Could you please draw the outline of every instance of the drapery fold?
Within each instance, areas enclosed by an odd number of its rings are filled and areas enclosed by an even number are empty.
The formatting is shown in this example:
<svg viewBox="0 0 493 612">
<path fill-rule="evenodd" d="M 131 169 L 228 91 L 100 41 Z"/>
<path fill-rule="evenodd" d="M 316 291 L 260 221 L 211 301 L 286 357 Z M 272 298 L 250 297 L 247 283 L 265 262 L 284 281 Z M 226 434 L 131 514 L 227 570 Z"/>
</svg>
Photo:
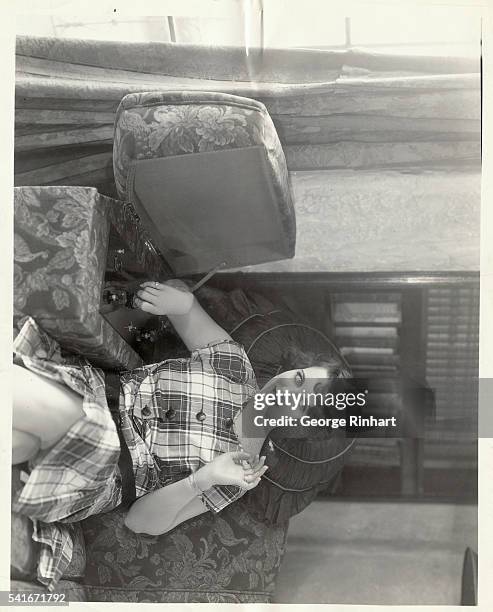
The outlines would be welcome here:
<svg viewBox="0 0 493 612">
<path fill-rule="evenodd" d="M 338 51 L 305 49 L 251 48 L 207 46 L 153 42 L 137 42 L 101 41 L 45 37 L 20 36 L 17 40 L 17 55 L 58 62 L 135 72 L 178 77 L 187 76 L 204 79 L 288 83 L 323 82 L 337 78 L 345 66 L 377 73 L 394 72 L 421 74 L 448 74 L 478 72 L 478 60 L 466 58 L 396 55 L 369 53 L 355 49 Z"/>
<path fill-rule="evenodd" d="M 254 98 L 264 103 L 273 120 L 285 150 L 290 170 L 321 170 L 345 168 L 416 170 L 480 168 L 480 88 L 478 61 L 460 58 L 412 57 L 366 53 L 358 51 L 322 51 L 293 49 L 250 50 L 247 55 L 244 49 L 158 43 L 132 43 L 21 36 L 17 42 L 15 185 L 71 184 L 96 186 L 103 193 L 114 194 L 112 163 L 113 119 L 119 100 L 129 92 L 187 90 L 221 91 Z"/>
</svg>

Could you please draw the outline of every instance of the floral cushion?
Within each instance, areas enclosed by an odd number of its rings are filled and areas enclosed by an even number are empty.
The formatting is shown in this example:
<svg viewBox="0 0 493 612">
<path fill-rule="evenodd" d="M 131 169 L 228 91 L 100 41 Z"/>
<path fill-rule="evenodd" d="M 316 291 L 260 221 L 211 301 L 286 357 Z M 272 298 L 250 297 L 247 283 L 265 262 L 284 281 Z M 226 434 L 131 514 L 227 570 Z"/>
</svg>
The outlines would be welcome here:
<svg viewBox="0 0 493 612">
<path fill-rule="evenodd" d="M 145 248 L 134 223 L 128 217 L 128 209 L 121 202 L 99 194 L 94 188 L 80 187 L 46 186 L 42 187 L 19 187 L 14 189 L 14 322 L 19 325 L 26 314 L 33 316 L 40 324 L 65 350 L 83 355 L 96 365 L 131 368 L 141 366 L 141 359 L 99 313 L 102 285 L 107 265 L 108 238 L 111 224 L 119 233 L 125 233 L 124 241 L 138 251 L 135 259 L 144 258 L 142 264 L 151 275 L 161 269 L 159 260 Z"/>
<path fill-rule="evenodd" d="M 134 162 L 140 160 L 256 146 L 261 146 L 265 149 L 270 167 L 271 182 L 277 199 L 283 227 L 290 249 L 294 254 L 295 236 L 295 218 L 285 157 L 274 125 L 264 105 L 252 99 L 223 93 L 198 91 L 194 92 L 154 92 L 125 95 L 116 113 L 113 158 L 115 181 L 120 199 L 132 201 L 129 180 Z"/>
<path fill-rule="evenodd" d="M 216 515 L 206 513 L 180 525 L 171 532 L 160 536 L 149 536 L 134 533 L 124 526 L 124 512 L 117 511 L 89 518 L 82 522 L 87 549 L 87 567 L 84 581 L 90 601 L 181 602 L 265 602 L 270 600 L 275 586 L 275 581 L 284 552 L 288 522 L 272 527 L 255 520 L 240 500 Z"/>
</svg>

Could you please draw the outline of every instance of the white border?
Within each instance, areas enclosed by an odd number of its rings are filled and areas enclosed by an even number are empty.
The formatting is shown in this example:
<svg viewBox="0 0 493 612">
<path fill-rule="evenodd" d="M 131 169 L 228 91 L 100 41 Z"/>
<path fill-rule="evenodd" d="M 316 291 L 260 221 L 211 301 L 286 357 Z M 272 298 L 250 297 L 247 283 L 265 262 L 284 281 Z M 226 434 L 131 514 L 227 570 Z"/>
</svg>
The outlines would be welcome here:
<svg viewBox="0 0 493 612">
<path fill-rule="evenodd" d="M 27 0 L 17 2 L 4 0 L 1 16 L 1 59 L 0 67 L 2 90 L 0 121 L 0 145 L 3 149 L 2 162 L 0 166 L 2 213 L 0 225 L 2 252 L 2 307 L 0 311 L 0 331 L 3 339 L 0 352 L 0 369 L 2 396 L 2 418 L 0 456 L 0 490 L 4 492 L 1 510 L 0 535 L 3 546 L 0 558 L 0 589 L 8 590 L 10 578 L 9 552 L 10 532 L 9 492 L 10 486 L 10 417 L 11 393 L 9 371 L 11 362 L 12 226 L 14 74 L 15 12 L 86 14 L 113 14 L 114 7 L 127 14 L 165 15 L 177 11 L 191 15 L 208 14 L 225 7 L 235 12 L 239 0 L 148 0 L 111 2 L 107 0 Z M 493 24 L 491 8 L 486 1 L 474 0 L 399 1 L 381 2 L 369 0 L 357 2 L 342 2 L 337 0 L 329 3 L 331 11 L 338 7 L 353 10 L 358 7 L 376 7 L 386 5 L 411 7 L 421 7 L 429 4 L 480 9 L 483 16 L 483 49 L 484 93 L 482 213 L 481 280 L 480 372 L 482 377 L 493 377 L 493 176 L 490 170 L 493 159 L 491 140 L 493 125 L 492 113 L 488 111 L 493 103 Z M 493 590 L 491 586 L 493 574 L 493 439 L 481 439 L 480 444 L 480 513 L 479 610 L 489 612 L 493 609 Z M 301 612 L 307 605 L 277 604 L 237 604 L 233 605 L 221 604 L 219 609 L 237 612 L 244 609 L 259 611 L 263 609 Z M 206 610 L 217 611 L 218 604 L 152 604 L 152 610 Z M 79 609 L 106 610 L 135 609 L 136 604 L 72 603 L 71 607 Z M 364 606 L 364 611 L 387 610 L 392 607 L 410 611 L 434 610 L 437 606 Z M 323 610 L 363 609 L 362 606 L 313 604 L 307 607 Z M 459 606 L 440 606 L 440 610 L 464 610 Z M 492 410 L 493 406 L 482 405 L 479 410 Z M 320 0 L 320 9 L 329 5 Z"/>
</svg>

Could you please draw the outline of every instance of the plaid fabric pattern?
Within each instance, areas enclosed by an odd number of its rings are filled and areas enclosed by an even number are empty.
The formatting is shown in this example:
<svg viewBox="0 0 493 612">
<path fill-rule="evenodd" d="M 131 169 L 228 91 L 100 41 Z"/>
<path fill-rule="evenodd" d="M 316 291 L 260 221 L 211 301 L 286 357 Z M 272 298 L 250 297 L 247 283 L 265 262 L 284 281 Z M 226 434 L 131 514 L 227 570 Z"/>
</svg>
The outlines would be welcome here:
<svg viewBox="0 0 493 612">
<path fill-rule="evenodd" d="M 233 341 L 229 340 L 212 344 L 192 352 L 190 359 L 173 359 L 126 372 L 121 375 L 123 390 L 121 402 L 122 430 L 134 464 L 137 498 L 149 491 L 181 479 L 206 463 L 212 461 L 217 454 L 238 450 L 240 445 L 232 426 L 234 416 L 241 410 L 243 405 L 257 390 L 254 372 L 242 346 Z M 218 512 L 245 493 L 238 487 L 220 485 L 204 491 L 203 500 L 210 511 Z"/>
<path fill-rule="evenodd" d="M 50 336 L 40 329 L 32 318 L 27 318 L 14 341 L 14 362 L 20 363 L 28 369 L 61 384 L 66 385 L 82 396 L 84 416 L 73 424 L 65 436 L 49 449 L 40 452 L 30 464 L 25 484 L 12 501 L 13 510 L 28 516 L 33 520 L 33 539 L 40 543 L 40 558 L 38 564 L 38 580 L 52 591 L 72 558 L 73 543 L 70 526 L 63 524 L 81 520 L 93 514 L 109 511 L 121 502 L 120 474 L 117 466 L 120 450 L 118 435 L 106 403 L 103 373 L 83 360 L 79 360 L 79 365 L 63 365 L 58 345 Z"/>
<path fill-rule="evenodd" d="M 189 359 L 174 359 L 121 373 L 122 392 L 120 399 L 121 428 L 132 458 L 138 497 L 185 477 L 221 453 L 238 450 L 240 444 L 232 426 L 234 416 L 257 390 L 254 372 L 242 346 L 233 341 L 224 341 L 193 351 Z M 80 358 L 75 365 L 64 363 L 60 355 L 58 344 L 28 317 L 14 342 L 15 357 L 27 368 L 71 388 L 82 396 L 85 416 L 78 420 L 57 444 L 36 456 L 24 487 L 13 501 L 13 509 L 32 518 L 34 525 L 33 538 L 42 545 L 38 567 L 38 579 L 50 589 L 54 589 L 71 559 L 73 544 L 69 523 L 81 520 L 91 515 L 111 510 L 121 502 L 121 476 L 117 464 L 120 450 L 118 436 L 106 402 L 103 372 Z M 203 500 L 209 511 L 218 512 L 245 493 L 238 486 L 214 486 L 203 493 Z"/>
</svg>

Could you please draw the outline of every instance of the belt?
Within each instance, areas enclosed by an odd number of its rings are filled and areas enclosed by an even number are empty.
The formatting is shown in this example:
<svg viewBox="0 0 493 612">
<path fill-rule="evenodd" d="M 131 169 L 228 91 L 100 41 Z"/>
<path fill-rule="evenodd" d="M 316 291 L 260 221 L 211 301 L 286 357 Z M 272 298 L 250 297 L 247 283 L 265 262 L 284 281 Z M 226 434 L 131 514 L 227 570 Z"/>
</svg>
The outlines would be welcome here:
<svg viewBox="0 0 493 612">
<path fill-rule="evenodd" d="M 121 419 L 119 407 L 120 391 L 120 378 L 117 372 L 105 371 L 105 390 L 107 402 L 112 417 L 116 426 L 120 443 L 120 455 L 118 463 L 121 475 L 122 483 L 122 500 L 121 507 L 128 508 L 136 500 L 135 482 L 135 477 L 131 455 L 123 435 L 121 427 Z"/>
</svg>

